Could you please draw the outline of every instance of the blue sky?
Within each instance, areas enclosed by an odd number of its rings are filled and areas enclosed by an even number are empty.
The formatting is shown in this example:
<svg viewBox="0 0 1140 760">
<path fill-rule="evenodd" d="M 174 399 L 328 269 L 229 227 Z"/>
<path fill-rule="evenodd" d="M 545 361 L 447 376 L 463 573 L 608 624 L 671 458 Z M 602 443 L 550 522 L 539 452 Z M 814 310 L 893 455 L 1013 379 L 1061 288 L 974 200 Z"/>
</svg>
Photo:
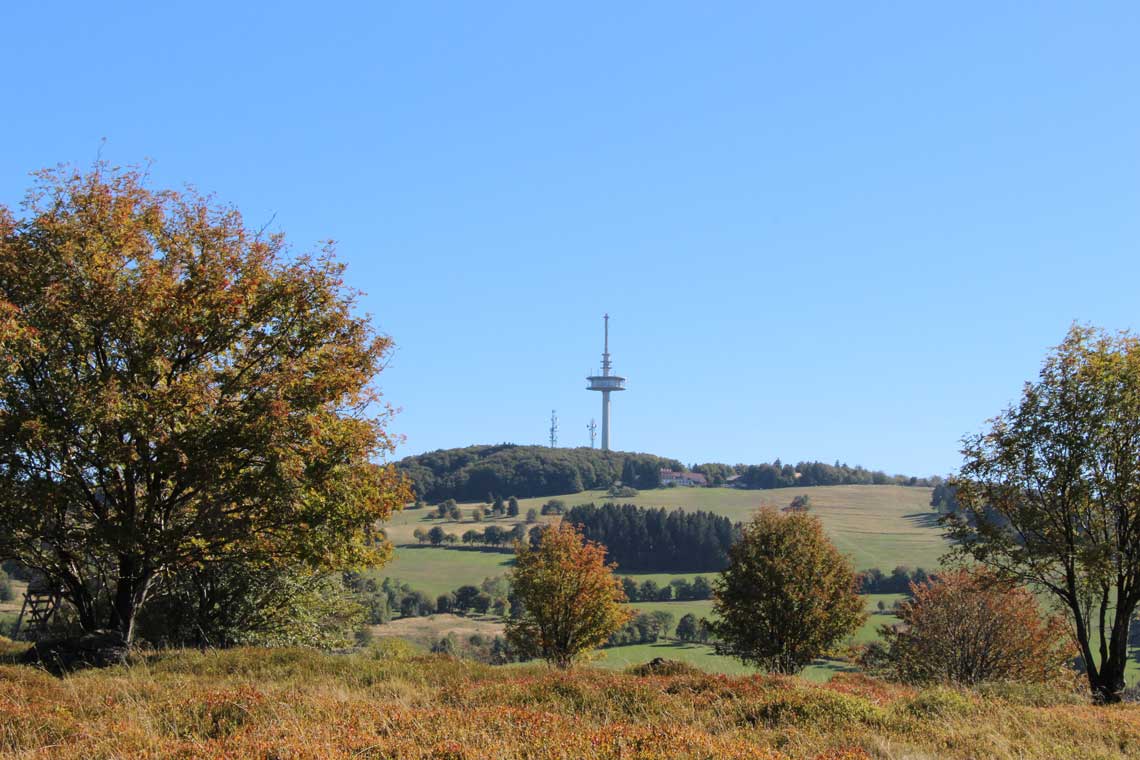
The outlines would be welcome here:
<svg viewBox="0 0 1140 760">
<path fill-rule="evenodd" d="M 400 454 L 481 442 L 543 442 L 551 409 L 559 410 L 561 445 L 586 445 L 588 420 L 600 417 L 598 394 L 587 393 L 583 377 L 600 361 L 602 312 L 611 312 L 614 368 L 629 378 L 629 391 L 613 398 L 613 446 L 699 461 L 836 460 L 910 474 L 946 473 L 958 465 L 958 440 L 1015 398 L 1074 319 L 1114 329 L 1136 328 L 1140 202 L 1140 5 L 1133 3 L 822 4 L 698 3 L 450 3 L 83 3 L 16 3 L 5 10 L 5 97 L 0 108 L 0 203 L 18 203 L 34 169 L 61 162 L 89 165 L 99 152 L 116 164 L 151 160 L 155 186 L 194 185 L 238 206 L 253 227 L 272 221 L 302 251 L 332 237 L 376 322 L 399 346 L 379 385 L 401 410 L 393 428 L 407 437 Z"/>
</svg>

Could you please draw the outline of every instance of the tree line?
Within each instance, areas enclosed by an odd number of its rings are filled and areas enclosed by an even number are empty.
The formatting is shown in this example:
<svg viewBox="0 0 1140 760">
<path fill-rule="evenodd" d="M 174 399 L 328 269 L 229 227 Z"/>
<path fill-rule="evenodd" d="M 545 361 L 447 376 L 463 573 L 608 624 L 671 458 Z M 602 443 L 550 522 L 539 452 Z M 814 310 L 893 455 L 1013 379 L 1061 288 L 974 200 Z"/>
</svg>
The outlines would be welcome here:
<svg viewBox="0 0 1140 760">
<path fill-rule="evenodd" d="M 660 586 L 651 578 L 639 583 L 631 576 L 625 576 L 620 579 L 627 601 L 634 602 L 680 601 L 704 600 L 711 599 L 713 595 L 712 584 L 703 576 L 696 576 L 691 582 L 684 578 L 674 579 L 668 585 Z"/>
<path fill-rule="evenodd" d="M 929 573 L 922 568 L 912 569 L 905 566 L 898 566 L 888 575 L 878 568 L 874 567 L 856 574 L 856 583 L 860 594 L 882 594 L 893 593 L 910 594 L 911 584 L 923 584 L 937 577 L 933 574 Z"/>
<path fill-rule="evenodd" d="M 470 529 L 461 534 L 447 532 L 440 526 L 435 526 L 428 530 L 417 528 L 413 531 L 413 535 L 420 544 L 429 544 L 433 546 L 454 545 L 461 543 L 465 546 L 500 549 L 511 549 L 516 541 L 526 541 L 531 532 L 541 529 L 541 526 L 532 526 L 529 530 L 523 523 L 517 523 L 510 529 L 491 524 L 482 530 Z"/>
<path fill-rule="evenodd" d="M 647 570 L 685 572 L 719 571 L 727 565 L 728 549 L 739 535 L 739 529 L 728 518 L 704 511 L 688 512 L 679 509 L 669 512 L 662 508 L 647 508 L 629 504 L 617 504 L 606 502 L 599 507 L 591 503 L 572 507 L 564 516 L 565 522 L 579 526 L 586 538 L 606 545 L 609 560 L 615 562 L 620 570 L 629 572 Z"/>
<path fill-rule="evenodd" d="M 680 461 L 643 453 L 611 452 L 587 448 L 556 448 L 500 444 L 441 450 L 404 458 L 396 466 L 410 478 L 418 498 L 429 502 L 499 500 L 494 494 L 515 494 L 519 497 L 534 497 L 614 488 L 617 483 L 624 489 L 653 489 L 661 486 L 660 469 L 689 470 L 705 475 L 710 486 L 732 485 L 749 489 L 765 489 L 827 485 L 894 485 L 931 487 L 942 483 L 942 478 L 896 475 L 838 462 L 830 464 L 813 460 L 786 465 L 778 459 L 771 463 L 753 464 L 703 463 L 686 468 Z"/>
<path fill-rule="evenodd" d="M 386 577 L 379 581 L 370 576 L 349 571 L 345 576 L 345 585 L 355 593 L 355 599 L 366 608 L 366 621 L 373 625 L 385 624 L 398 617 L 423 617 L 435 614 L 494 614 L 504 618 L 512 607 L 512 596 L 509 582 L 503 575 L 484 579 L 479 585 L 465 584 L 451 591 L 434 597 L 396 578 Z"/>
<path fill-rule="evenodd" d="M 711 485 L 726 485 L 731 478 L 733 486 L 750 489 L 771 489 L 797 486 L 802 487 L 840 485 L 892 485 L 929 487 L 941 482 L 941 478 L 908 476 L 899 474 L 891 475 L 879 470 L 870 470 L 861 466 L 851 466 L 837 461 L 832 464 L 816 461 L 806 461 L 795 464 L 785 464 L 778 459 L 770 463 L 729 465 L 720 463 L 707 463 L 693 466 L 692 471 L 704 474 Z"/>
</svg>

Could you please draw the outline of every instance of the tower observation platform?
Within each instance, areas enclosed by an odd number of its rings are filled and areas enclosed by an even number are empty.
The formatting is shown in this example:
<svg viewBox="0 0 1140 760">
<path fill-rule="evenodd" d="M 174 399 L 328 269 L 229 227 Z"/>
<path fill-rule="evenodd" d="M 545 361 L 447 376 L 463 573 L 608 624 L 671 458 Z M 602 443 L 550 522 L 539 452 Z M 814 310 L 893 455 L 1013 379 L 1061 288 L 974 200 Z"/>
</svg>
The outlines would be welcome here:
<svg viewBox="0 0 1140 760">
<path fill-rule="evenodd" d="M 601 448 L 604 452 L 609 450 L 610 411 L 610 392 L 624 391 L 626 378 L 611 374 L 612 366 L 608 349 L 608 325 L 609 318 L 608 313 L 604 315 L 605 332 L 604 347 L 602 358 L 601 374 L 587 377 L 587 390 L 602 392 L 602 433 Z"/>
</svg>

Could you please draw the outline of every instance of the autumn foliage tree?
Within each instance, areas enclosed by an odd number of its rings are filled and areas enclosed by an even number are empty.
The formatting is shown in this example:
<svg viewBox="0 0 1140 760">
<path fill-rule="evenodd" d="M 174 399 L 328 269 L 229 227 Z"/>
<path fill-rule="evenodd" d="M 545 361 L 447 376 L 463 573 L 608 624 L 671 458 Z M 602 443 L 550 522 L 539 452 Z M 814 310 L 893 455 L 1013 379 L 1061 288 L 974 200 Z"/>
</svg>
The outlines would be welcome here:
<svg viewBox="0 0 1140 760">
<path fill-rule="evenodd" d="M 0 556 L 14 558 L 58 585 L 84 630 L 112 629 L 130 643 L 139 611 L 160 579 L 185 568 L 228 562 L 283 564 L 313 572 L 384 561 L 390 549 L 374 527 L 409 497 L 402 480 L 388 467 L 371 464 L 392 449 L 374 381 L 392 344 L 355 313 L 356 293 L 342 284 L 342 267 L 327 248 L 317 256 L 290 256 L 283 237 L 249 230 L 238 212 L 191 192 L 151 191 L 138 172 L 99 165 L 86 174 L 63 169 L 44 172 L 27 198 L 22 218 L 0 207 Z"/>
<path fill-rule="evenodd" d="M 952 483 L 960 508 L 944 518 L 959 557 L 983 564 L 1000 577 L 1047 593 L 1067 611 L 1092 692 L 1102 703 L 1119 701 L 1129 656 L 1129 627 L 1140 600 L 1140 335 L 1111 333 L 1076 325 L 1044 363 L 1037 381 L 1025 385 L 1020 401 L 989 422 L 989 430 L 965 440 L 961 473 Z"/>
<path fill-rule="evenodd" d="M 987 570 L 958 570 L 940 574 L 937 579 L 911 585 L 912 596 L 900 604 L 896 612 L 901 624 L 879 628 L 888 650 L 888 668 L 897 679 L 910 683 L 947 682 L 970 685 L 990 681 L 1048 682 L 1063 675 L 1074 652 L 1070 633 L 1061 617 L 1042 615 L 1037 601 L 1029 591 L 1002 581 Z"/>
<path fill-rule="evenodd" d="M 506 634 L 511 646 L 525 656 L 537 656 L 560 668 L 567 668 L 585 653 L 601 645 L 632 616 L 622 605 L 625 599 L 621 584 L 613 574 L 613 566 L 605 563 L 605 548 L 599 544 L 584 540 L 579 530 L 572 525 L 562 524 L 548 527 L 534 547 L 524 542 L 516 542 L 516 565 L 511 574 L 512 591 L 521 605 L 521 614 L 508 620 Z"/>
<path fill-rule="evenodd" d="M 777 673 L 795 673 L 857 630 L 865 618 L 852 566 L 825 535 L 819 519 L 802 512 L 781 514 L 771 509 L 761 509 L 744 527 L 741 539 L 730 548 L 729 565 L 716 580 L 714 609 L 719 619 L 712 624 L 713 633 L 721 640 L 719 648 L 745 662 Z"/>
</svg>

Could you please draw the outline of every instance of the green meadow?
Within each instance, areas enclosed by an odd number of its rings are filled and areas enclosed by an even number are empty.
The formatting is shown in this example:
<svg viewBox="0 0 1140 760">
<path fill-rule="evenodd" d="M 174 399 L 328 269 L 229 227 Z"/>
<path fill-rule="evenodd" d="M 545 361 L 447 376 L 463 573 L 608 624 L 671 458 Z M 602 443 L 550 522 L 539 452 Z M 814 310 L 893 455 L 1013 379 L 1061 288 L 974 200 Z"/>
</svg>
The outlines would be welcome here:
<svg viewBox="0 0 1140 760">
<path fill-rule="evenodd" d="M 481 503 L 461 504 L 461 521 L 428 519 L 433 508 L 409 509 L 396 513 L 384 529 L 396 547 L 395 558 L 377 574 L 399 578 L 428 593 L 437 594 L 507 571 L 511 556 L 504 554 L 417 546 L 413 534 L 416 528 L 427 530 L 436 525 L 456 535 L 493 524 L 509 529 L 522 520 L 529 508 L 538 509 L 551 498 L 561 499 L 568 507 L 582 503 L 612 500 L 668 509 L 707 510 L 743 522 L 760 507 L 784 508 L 796 495 L 807 494 L 811 500 L 812 513 L 821 520 L 829 536 L 859 570 L 878 567 L 887 572 L 899 565 L 932 569 L 939 566 L 939 559 L 948 549 L 929 504 L 931 488 L 865 485 L 749 490 L 722 488 L 667 488 L 641 492 L 635 497 L 612 499 L 601 491 L 588 491 L 568 495 L 520 500 L 520 518 L 471 519 L 475 508 L 488 506 Z M 630 573 L 640 581 L 651 579 L 663 586 L 676 577 L 711 576 L 715 573 Z M 541 517 L 539 522 L 549 522 L 558 518 Z"/>
</svg>

